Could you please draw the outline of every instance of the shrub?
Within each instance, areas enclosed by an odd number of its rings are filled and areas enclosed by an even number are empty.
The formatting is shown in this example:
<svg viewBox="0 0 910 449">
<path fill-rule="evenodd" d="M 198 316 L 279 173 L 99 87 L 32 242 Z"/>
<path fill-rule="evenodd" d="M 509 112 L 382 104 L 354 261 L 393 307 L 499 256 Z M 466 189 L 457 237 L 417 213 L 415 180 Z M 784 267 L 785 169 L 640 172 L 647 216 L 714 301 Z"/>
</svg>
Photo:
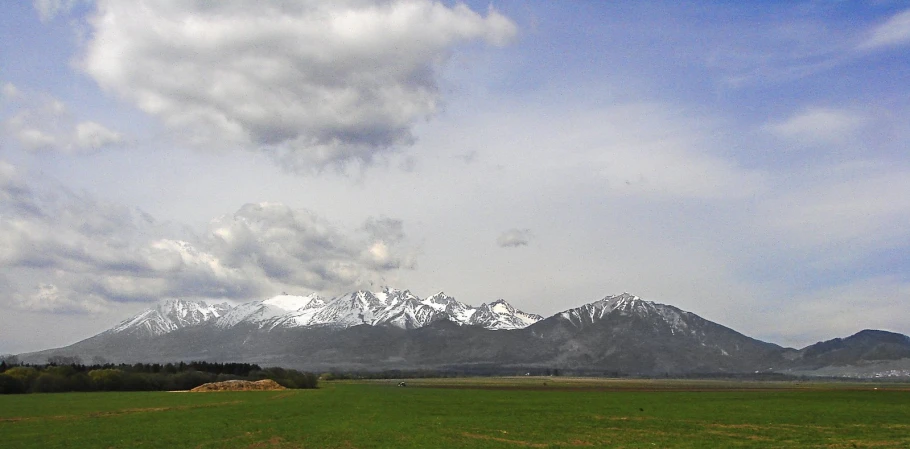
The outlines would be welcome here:
<svg viewBox="0 0 910 449">
<path fill-rule="evenodd" d="M 21 381 L 25 386 L 29 385 L 38 377 L 40 373 L 36 368 L 30 367 L 25 367 L 19 366 L 7 370 L 4 374 L 11 377 L 15 378 Z"/>
</svg>

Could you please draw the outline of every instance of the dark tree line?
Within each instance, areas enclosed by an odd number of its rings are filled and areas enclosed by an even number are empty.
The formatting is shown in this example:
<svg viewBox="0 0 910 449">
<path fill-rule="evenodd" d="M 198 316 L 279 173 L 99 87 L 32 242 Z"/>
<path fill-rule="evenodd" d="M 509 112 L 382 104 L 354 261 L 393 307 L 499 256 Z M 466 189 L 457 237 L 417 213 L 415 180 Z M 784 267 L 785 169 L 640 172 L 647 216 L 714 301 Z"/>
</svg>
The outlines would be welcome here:
<svg viewBox="0 0 910 449">
<path fill-rule="evenodd" d="M 254 380 L 271 379 L 288 388 L 316 388 L 318 379 L 315 374 L 275 367 L 263 368 L 255 364 L 238 363 L 186 362 L 161 364 L 100 364 L 84 365 L 75 360 L 59 360 L 52 358 L 46 365 L 26 365 L 0 360 L 0 394 L 96 391 L 158 391 L 189 390 L 205 383 L 232 380 Z"/>
</svg>

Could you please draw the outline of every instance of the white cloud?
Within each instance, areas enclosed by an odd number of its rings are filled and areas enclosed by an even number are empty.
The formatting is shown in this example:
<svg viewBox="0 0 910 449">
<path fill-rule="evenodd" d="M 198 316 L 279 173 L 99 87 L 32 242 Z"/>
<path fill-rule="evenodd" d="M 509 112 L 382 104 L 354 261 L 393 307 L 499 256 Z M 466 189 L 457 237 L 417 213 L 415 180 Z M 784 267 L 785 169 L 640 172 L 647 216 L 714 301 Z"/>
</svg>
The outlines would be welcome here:
<svg viewBox="0 0 910 449">
<path fill-rule="evenodd" d="M 86 0 L 34 0 L 33 4 L 40 17 L 43 22 L 47 22 L 60 14 L 63 14 L 69 11 L 78 3 Z"/>
<path fill-rule="evenodd" d="M 40 150 L 51 150 L 57 146 L 57 139 L 54 137 L 40 130 L 31 128 L 24 128 L 16 130 L 15 136 L 26 149 L 31 151 Z"/>
<path fill-rule="evenodd" d="M 74 154 L 95 152 L 103 149 L 121 146 L 124 142 L 123 135 L 96 122 L 90 121 L 77 122 L 64 103 L 57 99 L 47 95 L 22 92 L 12 84 L 7 84 L 3 89 L 5 99 L 16 105 L 12 116 L 2 121 L 3 130 L 14 138 L 28 151 L 47 151 Z"/>
<path fill-rule="evenodd" d="M 394 260 L 389 247 L 384 241 L 377 241 L 368 249 L 368 253 L 371 260 L 376 266 L 393 268 L 397 268 L 399 266 L 398 262 Z"/>
<path fill-rule="evenodd" d="M 5 83 L 2 88 L 2 94 L 5 99 L 13 99 L 19 96 L 20 92 L 18 88 L 13 84 L 11 83 Z"/>
<path fill-rule="evenodd" d="M 532 236 L 530 229 L 510 229 L 505 231 L 498 237 L 496 241 L 499 246 L 505 248 L 524 246 L 528 245 Z"/>
<path fill-rule="evenodd" d="M 112 131 L 100 124 L 88 121 L 76 124 L 75 146 L 81 149 L 100 149 L 109 146 L 123 144 L 123 136 L 119 133 Z"/>
<path fill-rule="evenodd" d="M 910 43 L 910 9 L 896 14 L 880 25 L 874 28 L 860 44 L 858 48 L 866 50 L 902 45 Z"/>
<path fill-rule="evenodd" d="M 254 147 L 270 152 L 286 169 L 307 170 L 354 160 L 369 162 L 376 153 L 413 143 L 412 126 L 436 113 L 441 100 L 437 83 L 438 69 L 456 44 L 479 39 L 495 45 L 504 45 L 517 33 L 514 23 L 492 9 L 484 17 L 461 4 L 451 7 L 429 0 L 374 2 L 355 1 L 263 2 L 224 2 L 206 3 L 175 1 L 137 3 L 124 0 L 101 0 L 92 23 L 95 29 L 83 62 L 85 70 L 105 89 L 115 92 L 186 135 L 189 140 L 203 146 Z"/>
<path fill-rule="evenodd" d="M 832 144 L 843 143 L 853 136 L 864 124 L 866 120 L 862 115 L 847 110 L 828 108 L 807 108 L 807 109 L 781 122 L 766 125 L 766 129 L 776 135 L 799 142 L 807 144 Z"/>
</svg>

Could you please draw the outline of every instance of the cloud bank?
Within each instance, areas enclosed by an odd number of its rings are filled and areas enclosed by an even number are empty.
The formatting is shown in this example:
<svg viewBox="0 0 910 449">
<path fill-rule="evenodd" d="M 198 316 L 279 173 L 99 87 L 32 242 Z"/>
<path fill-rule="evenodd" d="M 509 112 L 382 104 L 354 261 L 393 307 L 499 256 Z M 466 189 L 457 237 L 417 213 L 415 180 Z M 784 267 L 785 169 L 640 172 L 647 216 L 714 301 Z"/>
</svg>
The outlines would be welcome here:
<svg viewBox="0 0 910 449">
<path fill-rule="evenodd" d="M 2 281 L 9 305 L 17 309 L 42 312 L 84 313 L 101 311 L 113 302 L 153 302 L 172 297 L 246 300 L 290 290 L 340 292 L 380 280 L 384 272 L 414 267 L 413 256 L 400 244 L 404 238 L 402 222 L 390 218 L 369 219 L 360 230 L 344 231 L 312 212 L 276 203 L 245 204 L 237 212 L 214 219 L 205 235 L 175 238 L 170 231 L 143 212 L 59 188 L 32 190 L 15 166 L 0 160 L 0 267 L 7 275 Z"/>
<path fill-rule="evenodd" d="M 370 162 L 376 154 L 413 143 L 412 126 L 436 114 L 441 101 L 437 70 L 457 44 L 478 40 L 501 47 L 517 33 L 514 23 L 491 8 L 484 17 L 461 4 L 451 7 L 429 0 L 373 2 L 358 1 L 250 2 L 209 2 L 100 0 L 92 23 L 94 30 L 82 62 L 85 71 L 104 88 L 132 102 L 199 146 L 255 148 L 273 155 L 286 169 L 304 171 L 355 161 Z"/>
</svg>

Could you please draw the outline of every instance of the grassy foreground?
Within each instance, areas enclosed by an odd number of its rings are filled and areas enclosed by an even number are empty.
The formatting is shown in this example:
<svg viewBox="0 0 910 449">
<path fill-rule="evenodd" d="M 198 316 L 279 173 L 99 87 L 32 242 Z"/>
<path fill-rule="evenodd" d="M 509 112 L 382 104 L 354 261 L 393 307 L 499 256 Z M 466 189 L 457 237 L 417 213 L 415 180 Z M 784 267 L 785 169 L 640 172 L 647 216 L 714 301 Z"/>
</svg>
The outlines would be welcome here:
<svg viewBox="0 0 910 449">
<path fill-rule="evenodd" d="M 396 388 L 393 381 L 323 383 L 321 389 L 266 392 L 175 393 L 162 392 L 41 394 L 0 396 L 0 446 L 7 448 L 89 447 L 94 448 L 266 448 L 475 447 L 479 448 L 554 447 L 700 448 L 739 447 L 910 448 L 910 389 L 907 385 L 762 383 L 698 381 L 648 381 L 532 378 L 408 380 L 408 388 Z"/>
</svg>

